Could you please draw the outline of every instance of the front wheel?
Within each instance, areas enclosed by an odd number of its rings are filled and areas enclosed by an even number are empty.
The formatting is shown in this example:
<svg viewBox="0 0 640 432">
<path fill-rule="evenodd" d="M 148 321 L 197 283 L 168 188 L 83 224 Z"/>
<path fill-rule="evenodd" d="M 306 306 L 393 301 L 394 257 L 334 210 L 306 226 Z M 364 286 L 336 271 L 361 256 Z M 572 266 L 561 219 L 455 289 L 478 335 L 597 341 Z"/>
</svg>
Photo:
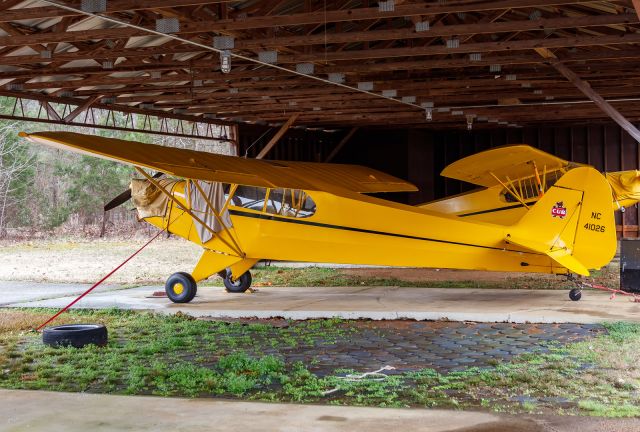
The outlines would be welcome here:
<svg viewBox="0 0 640 432">
<path fill-rule="evenodd" d="M 250 271 L 246 272 L 233 282 L 231 276 L 231 272 L 229 271 L 224 278 L 224 284 L 227 291 L 231 293 L 242 293 L 246 291 L 250 286 L 252 282 L 252 277 Z"/>
<path fill-rule="evenodd" d="M 188 303 L 195 297 L 197 290 L 197 284 L 190 274 L 183 272 L 179 272 L 171 275 L 167 280 L 165 286 L 165 290 L 168 297 L 173 303 Z"/>
</svg>

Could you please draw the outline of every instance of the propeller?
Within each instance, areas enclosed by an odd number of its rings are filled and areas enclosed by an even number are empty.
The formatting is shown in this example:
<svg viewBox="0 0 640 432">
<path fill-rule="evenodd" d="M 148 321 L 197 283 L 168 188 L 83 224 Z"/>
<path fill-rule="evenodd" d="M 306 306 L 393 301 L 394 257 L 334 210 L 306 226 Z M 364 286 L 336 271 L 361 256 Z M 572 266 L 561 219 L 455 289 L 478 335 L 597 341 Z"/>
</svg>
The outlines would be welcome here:
<svg viewBox="0 0 640 432">
<path fill-rule="evenodd" d="M 108 211 L 113 209 L 123 204 L 132 198 L 132 193 L 130 188 L 129 188 L 114 198 L 104 206 L 104 211 Z M 161 172 L 157 172 L 152 178 L 157 179 L 165 174 Z"/>
</svg>

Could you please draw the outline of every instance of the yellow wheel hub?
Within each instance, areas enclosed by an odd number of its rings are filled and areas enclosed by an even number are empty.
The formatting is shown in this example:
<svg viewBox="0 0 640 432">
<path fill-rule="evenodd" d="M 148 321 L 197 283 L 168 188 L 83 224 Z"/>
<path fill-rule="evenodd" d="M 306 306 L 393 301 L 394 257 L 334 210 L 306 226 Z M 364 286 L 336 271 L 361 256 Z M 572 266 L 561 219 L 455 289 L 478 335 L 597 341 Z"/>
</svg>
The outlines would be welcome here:
<svg viewBox="0 0 640 432">
<path fill-rule="evenodd" d="M 176 295 L 179 295 L 183 293 L 184 291 L 184 287 L 181 283 L 177 283 L 173 286 L 173 290 Z"/>
</svg>

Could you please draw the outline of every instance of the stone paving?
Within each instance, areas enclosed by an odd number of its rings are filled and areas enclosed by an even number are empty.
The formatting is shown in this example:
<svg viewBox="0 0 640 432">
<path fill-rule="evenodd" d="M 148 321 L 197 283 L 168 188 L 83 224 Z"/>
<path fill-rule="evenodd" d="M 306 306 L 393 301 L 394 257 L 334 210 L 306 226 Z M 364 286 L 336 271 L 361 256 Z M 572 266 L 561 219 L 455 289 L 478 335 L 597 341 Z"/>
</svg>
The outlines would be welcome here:
<svg viewBox="0 0 640 432">
<path fill-rule="evenodd" d="M 488 367 L 503 361 L 508 361 L 518 354 L 547 351 L 550 343 L 565 344 L 584 340 L 606 332 L 599 324 L 528 324 L 390 321 L 372 322 L 350 322 L 348 327 L 357 329 L 346 337 L 337 339 L 334 343 L 291 347 L 279 347 L 263 349 L 262 353 L 284 357 L 287 362 L 302 361 L 313 371 L 320 375 L 333 373 L 336 369 L 353 369 L 359 371 L 372 371 L 387 365 L 395 367 L 397 373 L 431 368 L 443 373 L 475 367 Z"/>
</svg>

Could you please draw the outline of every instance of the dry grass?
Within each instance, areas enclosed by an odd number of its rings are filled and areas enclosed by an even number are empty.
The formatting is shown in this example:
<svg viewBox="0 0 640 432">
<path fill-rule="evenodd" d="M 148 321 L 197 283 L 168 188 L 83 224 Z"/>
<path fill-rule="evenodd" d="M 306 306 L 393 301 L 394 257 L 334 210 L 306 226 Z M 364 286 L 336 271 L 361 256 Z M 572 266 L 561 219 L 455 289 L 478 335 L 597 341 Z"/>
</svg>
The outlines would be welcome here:
<svg viewBox="0 0 640 432">
<path fill-rule="evenodd" d="M 10 333 L 28 331 L 32 330 L 47 320 L 52 315 L 51 311 L 46 312 L 17 310 L 11 309 L 0 309 L 0 337 L 5 336 Z M 60 325 L 70 323 L 74 323 L 79 321 L 79 317 L 68 314 L 62 314 L 56 321 L 56 325 Z"/>
<path fill-rule="evenodd" d="M 253 270 L 254 286 L 348 286 L 357 285 L 439 287 L 446 287 L 542 289 L 567 289 L 567 281 L 562 277 L 543 274 L 510 273 L 496 272 L 425 269 L 381 268 L 342 269 L 318 268 L 284 269 L 271 267 Z M 64 239 L 0 242 L 0 280 L 72 283 L 92 283 L 100 279 L 145 243 L 147 239 L 140 236 L 129 239 Z M 180 271 L 191 271 L 200 257 L 201 247 L 179 238 L 159 238 L 110 278 L 108 282 L 128 285 L 163 284 L 170 274 Z M 618 263 L 613 263 L 605 269 L 594 273 L 593 282 L 609 286 L 618 286 Z M 220 278 L 214 278 L 208 283 L 220 284 Z"/>
<path fill-rule="evenodd" d="M 0 242 L 0 280 L 28 280 L 44 282 L 92 283 L 101 278 L 145 243 L 145 239 L 136 238 L 129 240 L 66 240 L 11 242 Z M 191 271 L 201 254 L 201 248 L 185 240 L 173 239 L 157 239 L 125 266 L 112 276 L 109 282 L 127 284 L 163 283 L 167 276 L 178 271 Z"/>
</svg>

